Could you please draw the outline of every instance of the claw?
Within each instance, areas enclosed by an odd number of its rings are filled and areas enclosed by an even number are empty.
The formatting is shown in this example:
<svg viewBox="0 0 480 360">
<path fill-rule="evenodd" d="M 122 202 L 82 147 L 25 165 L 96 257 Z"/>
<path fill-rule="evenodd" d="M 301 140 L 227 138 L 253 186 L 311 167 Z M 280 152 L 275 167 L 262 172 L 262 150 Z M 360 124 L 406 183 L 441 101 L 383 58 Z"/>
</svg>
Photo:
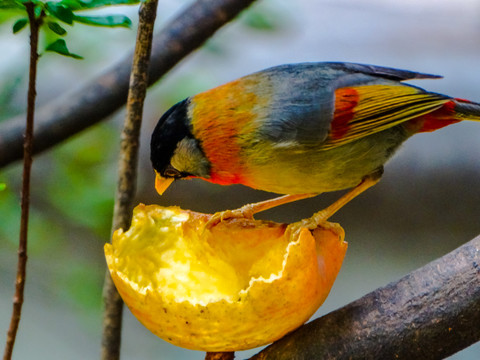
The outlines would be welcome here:
<svg viewBox="0 0 480 360">
<path fill-rule="evenodd" d="M 211 228 L 228 219 L 247 219 L 254 220 L 253 216 L 254 212 L 251 204 L 248 204 L 234 210 L 229 210 L 218 212 L 212 215 L 208 221 L 205 225 L 204 230 L 210 230 Z"/>
</svg>

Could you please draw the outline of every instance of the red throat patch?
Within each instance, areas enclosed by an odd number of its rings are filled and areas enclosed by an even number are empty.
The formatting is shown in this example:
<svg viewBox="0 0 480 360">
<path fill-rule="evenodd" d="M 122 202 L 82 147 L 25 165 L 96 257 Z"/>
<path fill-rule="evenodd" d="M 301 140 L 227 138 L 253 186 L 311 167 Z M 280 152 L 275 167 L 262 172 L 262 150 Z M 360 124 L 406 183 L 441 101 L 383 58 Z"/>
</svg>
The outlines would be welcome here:
<svg viewBox="0 0 480 360">
<path fill-rule="evenodd" d="M 219 184 L 226 185 L 239 183 L 246 184 L 244 159 L 242 159 L 242 152 L 243 142 L 251 136 L 253 123 L 256 116 L 255 107 L 262 98 L 250 90 L 256 82 L 253 78 L 234 81 L 200 94 L 192 98 L 192 109 L 190 113 L 194 136 L 201 141 L 202 147 L 211 165 L 211 172 L 209 181 Z"/>
</svg>

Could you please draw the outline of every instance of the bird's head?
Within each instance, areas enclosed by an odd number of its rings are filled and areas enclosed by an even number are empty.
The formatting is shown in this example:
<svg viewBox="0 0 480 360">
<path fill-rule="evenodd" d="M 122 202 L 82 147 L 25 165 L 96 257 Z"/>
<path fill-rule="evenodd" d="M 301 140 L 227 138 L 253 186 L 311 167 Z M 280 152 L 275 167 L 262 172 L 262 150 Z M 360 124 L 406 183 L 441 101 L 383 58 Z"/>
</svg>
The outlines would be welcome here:
<svg viewBox="0 0 480 360">
<path fill-rule="evenodd" d="M 160 118 L 153 132 L 151 139 L 151 162 L 156 174 L 155 187 L 160 196 L 174 180 L 179 179 L 195 177 L 201 177 L 207 179 L 210 177 L 210 164 L 202 151 L 200 143 L 193 135 L 191 131 L 191 122 L 188 114 L 189 100 L 188 98 L 173 106 Z"/>
</svg>

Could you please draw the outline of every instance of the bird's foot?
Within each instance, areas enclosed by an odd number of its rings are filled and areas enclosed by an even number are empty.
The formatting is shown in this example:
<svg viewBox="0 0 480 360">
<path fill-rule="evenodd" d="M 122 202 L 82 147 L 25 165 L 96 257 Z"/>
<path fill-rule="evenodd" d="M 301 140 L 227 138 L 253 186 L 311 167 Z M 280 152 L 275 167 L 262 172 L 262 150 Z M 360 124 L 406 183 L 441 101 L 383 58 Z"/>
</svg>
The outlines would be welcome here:
<svg viewBox="0 0 480 360">
<path fill-rule="evenodd" d="M 228 210 L 220 212 L 214 214 L 206 224 L 204 229 L 211 229 L 211 228 L 224 220 L 234 218 L 244 218 L 253 220 L 253 215 L 259 212 L 267 210 L 275 207 L 281 205 L 291 202 L 311 197 L 318 194 L 295 194 L 293 195 L 286 195 L 272 199 L 267 200 L 255 203 L 245 205 L 240 208 L 233 210 Z"/>
<path fill-rule="evenodd" d="M 245 219 L 254 220 L 253 216 L 255 212 L 254 205 L 256 204 L 247 204 L 238 209 L 221 211 L 213 214 L 205 225 L 204 230 L 208 230 L 227 219 Z"/>
<path fill-rule="evenodd" d="M 331 215 L 331 214 L 328 208 L 326 208 L 314 214 L 310 218 L 304 219 L 299 222 L 299 228 L 306 228 L 310 230 L 313 230 L 322 225 L 326 224 L 328 219 Z"/>
</svg>

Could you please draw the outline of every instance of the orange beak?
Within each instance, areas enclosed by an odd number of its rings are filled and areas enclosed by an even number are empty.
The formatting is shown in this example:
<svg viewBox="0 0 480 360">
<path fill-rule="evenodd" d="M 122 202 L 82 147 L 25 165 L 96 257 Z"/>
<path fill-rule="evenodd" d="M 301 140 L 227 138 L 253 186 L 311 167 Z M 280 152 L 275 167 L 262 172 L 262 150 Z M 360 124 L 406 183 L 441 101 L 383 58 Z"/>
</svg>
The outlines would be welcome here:
<svg viewBox="0 0 480 360">
<path fill-rule="evenodd" d="M 168 178 L 162 177 L 159 173 L 155 171 L 156 175 L 155 184 L 155 188 L 159 195 L 162 195 L 165 191 L 170 185 L 174 180 L 174 178 Z"/>
</svg>

